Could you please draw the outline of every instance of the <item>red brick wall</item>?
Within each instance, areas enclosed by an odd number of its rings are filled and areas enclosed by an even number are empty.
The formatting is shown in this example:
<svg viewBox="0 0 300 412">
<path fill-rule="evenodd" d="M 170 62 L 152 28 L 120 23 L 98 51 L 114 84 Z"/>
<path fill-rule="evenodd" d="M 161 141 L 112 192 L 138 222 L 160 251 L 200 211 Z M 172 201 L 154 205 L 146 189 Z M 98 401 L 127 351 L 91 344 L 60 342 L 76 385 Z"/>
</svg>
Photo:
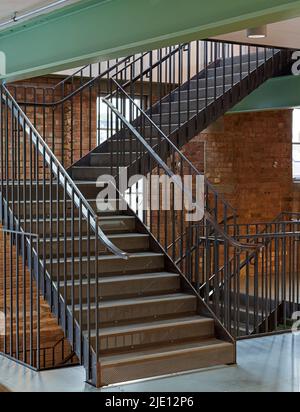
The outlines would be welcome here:
<svg viewBox="0 0 300 412">
<path fill-rule="evenodd" d="M 40 316 L 40 367 L 43 368 L 51 367 L 63 361 L 71 352 L 70 344 L 65 340 L 63 344 L 62 341 L 64 334 L 56 319 L 50 310 L 48 303 L 40 295 L 38 300 L 38 298 L 35 280 L 31 278 L 30 273 L 27 268 L 23 272 L 22 258 L 19 256 L 17 260 L 16 247 L 10 245 L 10 236 L 3 233 L 1 225 L 0 228 L 0 317 L 0 351 L 17 358 L 21 361 L 36 367 L 37 331 L 37 309 L 39 304 Z M 32 332 L 32 358 L 30 361 L 30 336 Z M 19 334 L 19 345 L 17 346 L 16 333 L 17 329 Z M 24 315 L 26 318 L 26 327 L 24 331 L 23 327 Z M 6 313 L 6 321 L 5 323 L 2 314 Z M 6 285 L 6 293 L 4 293 L 4 285 Z M 32 305 L 32 315 L 30 315 L 30 309 Z M 17 291 L 18 293 L 18 306 L 17 303 Z M 22 346 L 25 341 L 26 347 Z M 19 353 L 17 356 L 17 348 Z"/>
<path fill-rule="evenodd" d="M 77 94 L 72 98 L 55 105 L 49 105 L 45 108 L 40 106 L 20 105 L 59 160 L 63 163 L 66 168 L 83 156 L 96 146 L 96 136 L 97 132 L 96 117 L 97 87 L 91 88 L 87 88 Z M 68 96 L 72 91 L 80 86 L 80 83 L 66 84 L 63 93 L 60 87 L 52 89 L 61 79 L 56 76 L 49 76 L 47 77 L 39 77 L 15 83 L 17 87 L 14 89 L 11 85 L 11 90 L 19 103 L 24 102 L 50 103 L 55 102 L 60 102 L 63 96 Z"/>
<path fill-rule="evenodd" d="M 292 151 L 291 145 L 292 139 L 292 110 L 282 110 L 226 115 L 215 125 L 202 132 L 186 145 L 184 152 L 199 169 L 203 163 L 203 155 L 198 148 L 201 143 L 205 144 L 204 167 L 206 176 L 225 197 L 237 210 L 241 221 L 247 222 L 271 220 L 279 213 L 286 210 L 297 209 L 298 205 L 297 198 L 293 203 L 292 159 L 291 155 Z"/>
</svg>

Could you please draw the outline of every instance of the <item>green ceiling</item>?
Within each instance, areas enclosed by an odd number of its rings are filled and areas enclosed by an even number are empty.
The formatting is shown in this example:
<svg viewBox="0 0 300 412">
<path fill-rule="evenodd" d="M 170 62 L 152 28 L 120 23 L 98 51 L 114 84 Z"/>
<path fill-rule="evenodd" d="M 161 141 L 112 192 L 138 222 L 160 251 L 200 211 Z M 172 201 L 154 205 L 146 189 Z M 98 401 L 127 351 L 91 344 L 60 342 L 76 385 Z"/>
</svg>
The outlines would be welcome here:
<svg viewBox="0 0 300 412">
<path fill-rule="evenodd" d="M 13 28 L 0 32 L 0 50 L 6 54 L 7 66 L 5 80 L 18 79 L 51 72 L 84 64 L 109 57 L 125 56 L 131 53 L 194 39 L 200 39 L 257 25 L 293 17 L 300 15 L 300 1 L 282 0 L 253 0 L 249 1 L 231 0 L 121 0 L 86 0 L 23 23 L 19 23 Z"/>
<path fill-rule="evenodd" d="M 248 112 L 266 110 L 282 109 L 300 107 L 300 76 L 295 76 L 291 75 L 287 76 L 273 78 L 264 83 L 257 89 L 235 106 L 229 113 L 233 113 Z"/>
</svg>

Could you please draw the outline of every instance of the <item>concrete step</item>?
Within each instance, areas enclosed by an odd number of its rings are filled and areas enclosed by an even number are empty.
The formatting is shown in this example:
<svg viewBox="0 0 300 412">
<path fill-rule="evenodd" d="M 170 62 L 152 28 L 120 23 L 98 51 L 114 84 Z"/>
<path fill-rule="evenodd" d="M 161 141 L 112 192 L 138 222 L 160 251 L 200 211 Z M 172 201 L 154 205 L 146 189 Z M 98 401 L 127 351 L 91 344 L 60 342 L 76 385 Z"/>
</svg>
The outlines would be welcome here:
<svg viewBox="0 0 300 412">
<path fill-rule="evenodd" d="M 96 250 L 96 245 L 95 236 L 91 235 L 89 238 L 86 236 L 65 237 L 57 237 L 43 239 L 39 246 L 41 254 L 48 258 L 51 256 L 55 257 L 59 256 L 62 257 L 66 256 L 67 257 L 71 256 L 71 251 L 73 251 L 77 256 L 79 253 L 86 254 L 89 249 L 89 254 L 95 254 Z M 116 246 L 120 249 L 127 252 L 145 251 L 149 249 L 149 235 L 138 233 L 117 233 L 119 234 L 108 235 L 108 239 Z M 98 253 L 107 253 L 107 249 L 99 239 L 97 246 Z M 35 244 L 35 239 L 33 241 Z"/>
<path fill-rule="evenodd" d="M 146 345 L 162 343 L 172 343 L 177 340 L 196 338 L 206 338 L 214 336 L 214 320 L 196 315 L 195 316 L 179 317 L 155 320 L 139 323 L 133 323 L 108 327 L 101 327 L 99 330 L 99 337 L 100 347 L 102 351 L 131 348 L 131 350 Z M 92 330 L 90 334 L 90 342 L 95 348 L 96 336 L 96 331 Z M 83 335 L 88 336 L 87 331 Z"/>
<path fill-rule="evenodd" d="M 60 199 L 51 201 L 47 199 L 44 200 L 40 199 L 35 199 L 31 201 L 27 200 L 24 202 L 20 199 L 20 217 L 24 217 L 24 214 L 28 219 L 30 215 L 34 216 L 49 217 L 51 211 L 52 216 L 56 218 L 57 214 L 62 217 L 65 211 L 67 216 L 70 216 L 72 210 L 72 206 L 73 202 L 70 198 L 66 198 L 66 200 Z M 10 201 L 9 203 L 12 208 L 13 206 L 16 214 L 18 211 L 18 205 L 16 201 L 12 202 Z M 77 209 L 74 203 L 74 211 Z"/>
<path fill-rule="evenodd" d="M 81 234 L 82 235 L 93 234 L 93 229 L 88 227 L 87 221 L 83 218 L 79 219 L 78 214 L 74 219 L 70 218 L 64 219 L 64 216 L 60 216 L 57 220 L 57 217 L 44 219 L 41 215 L 37 220 L 36 216 L 30 223 L 29 219 L 20 219 L 20 224 L 27 232 L 43 234 L 45 233 L 46 237 L 50 234 L 57 237 L 58 233 L 63 240 L 64 235 L 69 236 L 72 234 L 74 236 L 79 236 L 81 230 Z M 106 234 L 119 233 L 125 233 L 134 231 L 135 227 L 136 221 L 134 216 L 122 215 L 115 214 L 106 216 L 100 215 L 98 221 L 99 226 Z M 81 229 L 79 225 L 81 221 Z"/>
<path fill-rule="evenodd" d="M 101 167 L 113 165 L 114 166 L 125 166 L 132 163 L 135 160 L 138 153 L 134 151 L 128 152 L 130 151 L 123 152 L 118 154 L 120 155 L 115 157 L 114 152 L 112 152 L 90 153 L 90 166 L 94 166 L 98 167 L 101 166 Z"/>
<path fill-rule="evenodd" d="M 72 290 L 74 290 L 74 303 L 79 304 L 79 300 L 81 295 L 83 304 L 87 303 L 88 289 L 89 291 L 89 296 L 92 302 L 95 302 L 96 292 L 98 292 L 98 297 L 99 301 L 105 299 L 121 299 L 142 296 L 147 296 L 155 294 L 160 295 L 166 293 L 174 293 L 180 291 L 180 279 L 178 274 L 167 272 L 154 272 L 152 273 L 148 273 L 114 276 L 110 276 L 98 279 L 98 286 L 96 289 L 96 283 L 95 278 L 91 279 L 89 283 L 85 276 L 82 280 L 70 281 L 67 282 L 67 290 L 66 288 L 68 302 L 71 303 L 72 295 Z M 60 283 L 60 288 L 61 292 L 64 296 L 64 283 Z"/>
<path fill-rule="evenodd" d="M 125 299 L 111 300 L 100 302 L 98 306 L 98 311 L 100 322 L 110 324 L 114 324 L 117 322 L 125 322 L 161 318 L 172 315 L 173 316 L 179 314 L 183 315 L 188 314 L 195 314 L 197 301 L 195 296 L 182 293 L 175 293 L 171 294 L 167 294 Z M 90 306 L 90 326 L 95 326 L 95 317 L 96 307 L 93 302 Z M 82 319 L 83 325 L 87 325 L 88 305 L 82 305 Z M 80 309 L 80 305 L 75 305 L 75 315 L 78 316 Z"/>
<path fill-rule="evenodd" d="M 231 75 L 233 71 L 234 74 L 239 74 L 240 72 L 247 73 L 250 66 L 250 71 L 254 70 L 261 65 L 265 63 L 265 59 L 260 59 L 256 62 L 256 56 L 252 56 L 252 58 L 248 63 L 248 60 L 243 62 L 236 61 L 229 59 L 223 63 L 222 59 L 217 68 L 216 66 L 216 72 L 214 68 L 208 68 L 207 73 L 208 77 L 215 77 L 215 72 L 217 76 L 223 76 L 223 73 L 230 75 Z M 233 67 L 232 65 L 233 62 Z"/>
<path fill-rule="evenodd" d="M 105 166 L 73 166 L 70 172 L 71 178 L 77 181 L 80 180 L 88 181 L 91 180 L 95 180 L 95 181 L 99 178 L 101 181 L 101 176 L 107 175 L 116 176 L 118 171 L 118 168 L 114 166 L 115 167 Z"/>
<path fill-rule="evenodd" d="M 131 152 L 140 151 L 142 146 L 140 142 L 134 137 L 127 132 L 124 139 L 124 135 L 122 139 L 122 144 L 119 143 L 115 137 L 112 138 L 107 141 L 105 147 L 105 152 L 118 151 L 119 153 L 124 152 Z M 152 130 L 148 129 L 146 133 L 142 134 L 145 139 L 150 141 L 150 137 L 151 139 L 152 145 L 159 143 L 157 131 L 153 128 Z M 94 153 L 98 152 L 95 149 Z"/>
<path fill-rule="evenodd" d="M 104 355 L 100 357 L 101 367 L 99 370 L 99 380 L 103 385 L 145 378 L 198 369 L 211 366 L 226 364 L 230 364 L 235 362 L 235 350 L 234 345 L 214 338 L 204 339 L 190 340 L 179 343 L 160 345 L 121 353 Z"/>
<path fill-rule="evenodd" d="M 160 271 L 164 270 L 164 254 L 154 252 L 141 252 L 131 253 L 128 260 L 125 260 L 114 255 L 100 255 L 97 260 L 98 272 L 99 276 L 118 275 Z M 51 272 L 54 279 L 58 276 L 63 280 L 64 275 L 69 279 L 71 279 L 73 273 L 76 280 L 81 272 L 82 276 L 95 276 L 96 266 L 95 257 L 93 256 L 88 257 L 75 258 L 73 262 L 71 258 L 63 259 L 52 259 L 52 268 L 50 259 L 46 260 L 47 269 Z"/>
</svg>

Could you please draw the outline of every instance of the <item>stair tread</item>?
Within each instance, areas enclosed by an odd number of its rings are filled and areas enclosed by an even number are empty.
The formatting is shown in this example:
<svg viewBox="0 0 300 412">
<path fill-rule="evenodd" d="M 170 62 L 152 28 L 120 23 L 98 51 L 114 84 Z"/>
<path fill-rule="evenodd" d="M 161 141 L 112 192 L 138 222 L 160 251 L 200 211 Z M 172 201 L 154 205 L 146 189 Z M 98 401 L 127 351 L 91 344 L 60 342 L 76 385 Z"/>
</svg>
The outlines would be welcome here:
<svg viewBox="0 0 300 412">
<path fill-rule="evenodd" d="M 104 308 L 133 305 L 134 304 L 140 304 L 160 302 L 173 301 L 180 300 L 184 299 L 184 300 L 188 299 L 195 300 L 197 296 L 184 293 L 171 293 L 173 294 L 158 295 L 142 297 L 138 297 L 125 299 L 117 299 L 98 302 L 98 308 Z M 80 305 L 74 305 L 75 310 L 80 309 Z M 83 309 L 88 308 L 88 304 L 83 304 L 82 307 Z M 95 308 L 95 302 L 89 305 L 91 308 Z"/>
<path fill-rule="evenodd" d="M 194 315 L 196 316 L 176 317 L 177 318 L 162 319 L 146 322 L 132 323 L 124 325 L 119 325 L 100 328 L 99 331 L 100 336 L 116 335 L 120 335 L 149 330 L 163 328 L 172 327 L 176 327 L 182 325 L 205 323 L 210 322 L 214 322 L 213 319 L 208 318 L 198 315 Z M 96 330 L 92 330 L 90 334 L 91 337 L 96 336 Z M 85 334 L 89 334 L 86 331 Z"/>
<path fill-rule="evenodd" d="M 163 253 L 159 253 L 148 251 L 150 252 L 140 252 L 130 253 L 129 256 L 129 260 L 130 258 L 141 257 L 149 257 L 154 256 L 152 257 L 164 256 L 164 254 Z M 113 255 L 107 255 L 103 254 L 105 255 L 100 255 L 98 256 L 98 260 L 112 260 L 116 259 L 117 260 L 122 259 L 117 256 Z M 87 255 L 80 258 L 83 262 L 89 260 L 95 260 L 95 256 L 92 256 L 88 259 Z M 72 258 L 68 258 L 63 260 L 67 262 L 72 262 Z M 74 260 L 75 262 L 80 260 L 79 257 L 75 257 Z M 52 262 L 55 263 L 57 262 L 57 259 L 52 259 Z M 46 263 L 50 263 L 50 259 L 46 259 Z M 62 262 L 62 259 L 59 260 Z"/>
<path fill-rule="evenodd" d="M 59 221 L 61 222 L 66 221 L 79 220 L 80 218 L 81 217 L 76 216 L 72 217 L 68 216 L 65 219 L 63 215 L 61 215 L 58 220 L 56 216 L 51 219 L 50 217 L 39 216 L 38 220 L 36 217 L 35 217 L 30 220 L 33 222 L 39 220 L 40 224 L 44 221 L 50 222 L 50 221 L 54 222 Z M 112 215 L 105 216 L 97 215 L 98 217 L 98 221 L 117 220 L 134 220 L 136 216 L 122 215 L 116 215 L 112 214 Z M 26 220 L 27 223 L 29 223 L 29 218 L 25 219 L 23 218 L 19 220 L 22 222 Z M 81 220 L 86 220 L 82 217 Z"/>
<path fill-rule="evenodd" d="M 120 239 L 140 238 L 147 238 L 150 236 L 147 234 L 131 232 L 126 233 L 120 232 L 122 233 L 112 234 L 107 234 L 107 238 L 112 239 L 117 239 L 122 238 Z M 82 240 L 88 240 L 88 236 L 85 235 L 80 237 L 79 236 L 69 237 L 71 236 L 66 236 L 65 240 L 68 241 L 77 240 L 75 241 Z M 63 236 L 59 236 L 58 239 L 55 235 L 50 238 L 51 237 L 45 237 L 42 241 L 48 242 L 52 241 L 63 240 Z M 95 240 L 95 235 L 90 235 L 89 238 L 91 240 Z"/>
<path fill-rule="evenodd" d="M 125 363 L 154 358 L 160 357 L 173 356 L 177 354 L 186 352 L 204 350 L 207 348 L 220 347 L 232 347 L 233 344 L 214 338 L 210 338 L 208 339 L 199 339 L 187 341 L 183 342 L 164 345 L 160 345 L 157 347 L 152 347 L 140 349 L 136 350 L 136 349 L 120 353 L 113 354 L 101 355 L 100 358 L 102 366 L 107 366 L 116 364 Z"/>
<path fill-rule="evenodd" d="M 90 153 L 90 156 L 98 156 L 103 154 L 106 155 L 111 155 L 111 152 L 101 151 L 102 152 L 98 152 Z M 124 152 L 123 150 L 122 155 L 125 154 L 129 155 L 131 153 L 137 153 L 134 151 L 126 151 Z"/>
<path fill-rule="evenodd" d="M 168 277 L 172 277 L 176 278 L 180 275 L 179 274 L 170 272 L 152 272 L 154 273 L 149 272 L 151 273 L 134 274 L 130 275 L 112 276 L 100 277 L 98 278 L 98 282 L 103 284 L 104 283 L 117 282 L 122 281 L 126 282 L 132 280 L 146 279 Z M 75 286 L 80 285 L 80 280 L 76 279 L 74 282 Z M 65 283 L 70 287 L 73 283 L 70 279 Z M 82 279 L 82 284 L 84 285 L 88 283 L 88 279 Z M 95 284 L 95 278 L 91 279 L 90 280 L 90 285 Z M 61 287 L 63 287 L 63 284 L 61 284 Z"/>
<path fill-rule="evenodd" d="M 125 215 L 114 215 L 102 216 L 98 216 L 98 220 L 118 220 L 116 219 L 125 220 L 133 220 L 137 218 L 134 216 L 123 214 Z"/>
</svg>

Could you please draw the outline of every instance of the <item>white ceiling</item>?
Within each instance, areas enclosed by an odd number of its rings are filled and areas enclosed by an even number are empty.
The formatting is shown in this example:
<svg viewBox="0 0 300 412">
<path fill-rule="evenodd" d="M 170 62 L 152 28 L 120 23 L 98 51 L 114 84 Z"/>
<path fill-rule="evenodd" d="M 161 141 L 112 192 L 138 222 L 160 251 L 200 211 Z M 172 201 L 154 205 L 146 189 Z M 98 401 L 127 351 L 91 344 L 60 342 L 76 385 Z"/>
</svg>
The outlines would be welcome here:
<svg viewBox="0 0 300 412">
<path fill-rule="evenodd" d="M 31 11 L 33 11 L 45 6 L 55 3 L 58 0 L 0 0 L 0 23 L 8 21 L 13 16 L 16 11 L 17 15 L 21 15 Z M 58 4 L 56 8 L 66 6 L 79 0 L 68 0 L 59 4 Z M 54 10 L 54 7 L 52 8 L 47 11 L 48 12 Z"/>
<path fill-rule="evenodd" d="M 248 39 L 245 30 L 214 37 L 216 39 L 220 39 L 228 41 L 234 41 L 244 43 L 250 42 L 250 43 L 267 45 L 279 47 L 285 47 L 297 49 L 300 49 L 300 18 L 294 18 L 296 19 L 287 20 L 276 23 L 270 24 L 267 27 L 267 37 L 263 39 Z"/>
</svg>

